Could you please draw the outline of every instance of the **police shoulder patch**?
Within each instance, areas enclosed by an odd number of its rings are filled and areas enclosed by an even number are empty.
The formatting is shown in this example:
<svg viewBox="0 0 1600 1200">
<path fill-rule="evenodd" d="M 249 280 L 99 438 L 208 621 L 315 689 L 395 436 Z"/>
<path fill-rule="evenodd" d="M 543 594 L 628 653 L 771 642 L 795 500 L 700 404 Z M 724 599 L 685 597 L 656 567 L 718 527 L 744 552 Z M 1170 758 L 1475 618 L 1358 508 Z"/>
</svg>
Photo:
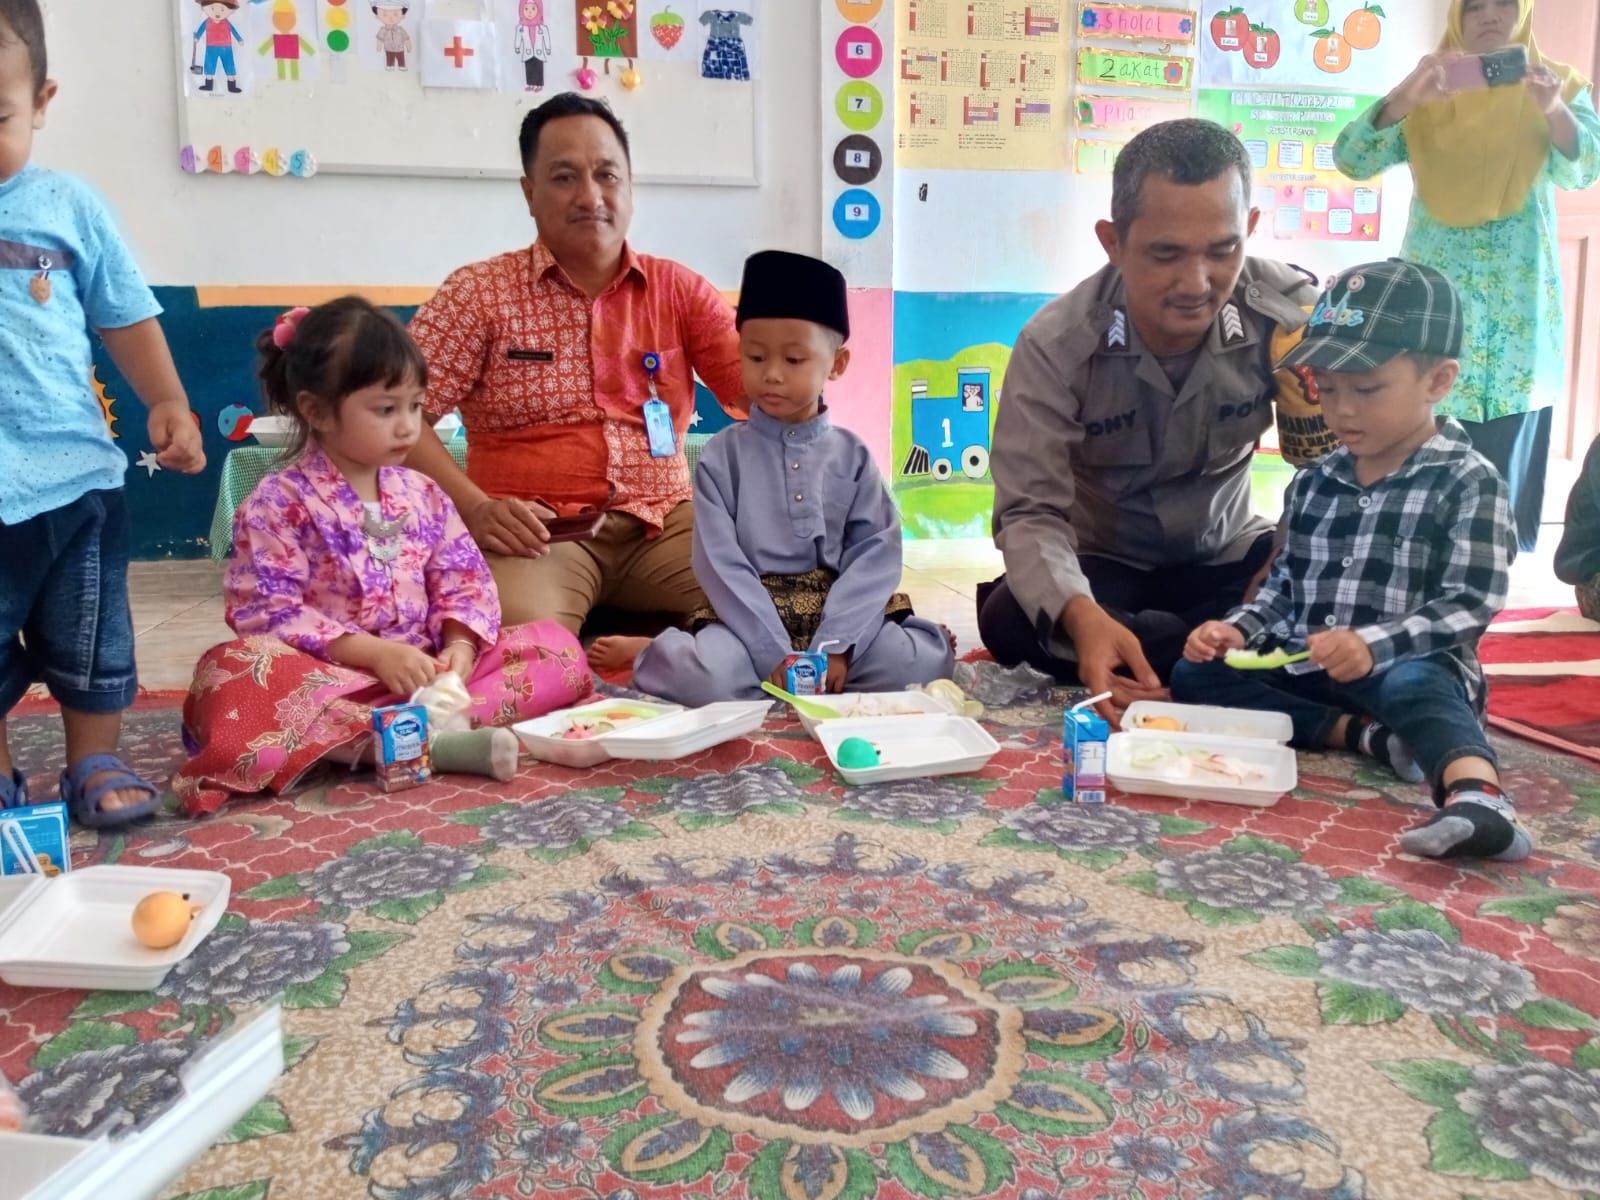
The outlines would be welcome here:
<svg viewBox="0 0 1600 1200">
<path fill-rule="evenodd" d="M 1128 349 L 1128 332 L 1127 315 L 1125 309 L 1118 307 L 1112 310 L 1111 317 L 1104 336 L 1104 345 L 1106 349 Z"/>
</svg>

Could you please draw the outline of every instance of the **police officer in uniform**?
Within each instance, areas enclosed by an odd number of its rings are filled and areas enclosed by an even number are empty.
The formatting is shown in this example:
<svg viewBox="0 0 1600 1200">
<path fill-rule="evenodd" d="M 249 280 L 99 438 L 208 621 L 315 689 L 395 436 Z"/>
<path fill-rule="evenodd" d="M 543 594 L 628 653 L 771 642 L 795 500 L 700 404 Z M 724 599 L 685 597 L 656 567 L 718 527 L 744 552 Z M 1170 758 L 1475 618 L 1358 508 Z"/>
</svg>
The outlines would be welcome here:
<svg viewBox="0 0 1600 1200">
<path fill-rule="evenodd" d="M 1154 125 L 1131 140 L 1115 161 L 1111 219 L 1095 226 L 1110 264 L 1046 306 L 1022 330 L 1006 372 L 990 459 L 995 485 L 993 528 L 1007 574 L 978 592 L 980 636 L 1000 663 L 1025 661 L 1064 680 L 1114 694 L 1103 710 L 1114 716 L 1134 700 L 1159 698 L 1189 630 L 1238 603 L 1272 554 L 1273 526 L 1251 511 L 1250 464 L 1258 440 L 1271 424 L 1280 384 L 1271 367 L 1285 336 L 1297 337 L 1318 291 L 1316 278 L 1294 267 L 1245 256 L 1245 241 L 1256 225 L 1249 158 L 1235 135 L 1211 122 L 1189 119 Z M 1301 396 L 1297 424 L 1321 424 Z"/>
</svg>

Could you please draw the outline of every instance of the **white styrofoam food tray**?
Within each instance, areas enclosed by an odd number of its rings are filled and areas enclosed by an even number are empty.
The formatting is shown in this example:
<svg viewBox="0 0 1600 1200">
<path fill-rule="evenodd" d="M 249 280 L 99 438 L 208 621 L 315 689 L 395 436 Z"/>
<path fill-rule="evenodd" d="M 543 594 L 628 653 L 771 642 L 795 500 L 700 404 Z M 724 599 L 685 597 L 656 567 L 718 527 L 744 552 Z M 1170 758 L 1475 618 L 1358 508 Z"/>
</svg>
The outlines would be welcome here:
<svg viewBox="0 0 1600 1200">
<path fill-rule="evenodd" d="M 113 1141 L 108 1138 L 84 1139 L 24 1133 L 0 1133 L 0 1200 L 154 1200 L 171 1181 L 232 1128 L 269 1089 L 282 1071 L 284 1062 L 280 1009 L 276 1003 L 240 1024 L 200 1052 L 180 1072 L 184 1093 L 145 1127 Z"/>
<path fill-rule="evenodd" d="M 275 415 L 265 415 L 252 418 L 248 432 L 259 445 L 271 447 L 281 447 L 287 445 L 294 431 L 294 423 L 287 417 Z"/>
<path fill-rule="evenodd" d="M 771 707 L 771 700 L 720 702 L 688 710 L 676 705 L 628 700 L 608 700 L 561 711 L 513 726 L 513 730 L 531 757 L 572 767 L 589 767 L 611 758 L 659 761 L 686 756 L 759 729 Z M 565 739 L 559 735 L 576 723 L 589 723 L 621 712 L 637 717 L 606 732 L 579 739 Z"/>
<path fill-rule="evenodd" d="M 1269 808 L 1298 784 L 1295 752 L 1287 746 L 1261 739 L 1240 738 L 1146 730 L 1111 734 L 1107 746 L 1107 774 L 1112 784 L 1124 793 L 1192 800 L 1202 800 Z M 1219 755 L 1252 774 L 1245 780 L 1232 780 L 1197 765 L 1209 755 Z"/>
<path fill-rule="evenodd" d="M 821 722 L 814 733 L 841 776 L 852 786 L 979 771 L 1000 748 L 980 723 L 970 718 L 944 714 L 939 715 L 836 719 Z M 838 764 L 838 748 L 849 737 L 860 737 L 873 744 L 880 754 L 879 766 L 848 770 Z"/>
<path fill-rule="evenodd" d="M 823 720 L 840 719 L 860 719 L 915 715 L 947 715 L 950 711 L 936 699 L 924 693 L 911 691 L 894 692 L 826 694 L 805 697 L 807 702 L 824 705 L 834 710 L 835 716 L 831 718 L 816 718 L 796 709 L 801 724 L 813 737 L 817 736 L 817 727 Z"/>
<path fill-rule="evenodd" d="M 215 928 L 227 907 L 231 887 L 228 875 L 215 872 L 100 864 L 54 877 L 7 877 L 0 898 L 0 978 L 12 986 L 142 991 L 152 989 Z M 139 944 L 132 931 L 131 914 L 140 900 L 156 890 L 186 893 L 199 908 L 184 938 L 174 946 L 158 951 Z"/>
<path fill-rule="evenodd" d="M 1181 732 L 1233 738 L 1252 738 L 1287 744 L 1293 736 L 1292 722 L 1287 714 L 1201 705 L 1179 704 L 1151 701 L 1138 701 L 1128 706 L 1122 721 L 1122 730 L 1131 732 L 1145 729 L 1145 722 L 1152 718 L 1168 718 L 1179 723 L 1179 730 L 1148 730 L 1152 732 Z"/>
<path fill-rule="evenodd" d="M 611 714 L 628 713 L 636 719 L 620 727 L 630 730 L 662 716 L 682 712 L 682 706 L 621 699 L 609 699 L 563 710 L 513 725 L 513 731 L 529 755 L 537 759 L 571 767 L 591 767 L 613 756 L 599 735 L 578 739 L 567 739 L 559 736 L 576 723 L 590 724 Z"/>
<path fill-rule="evenodd" d="M 771 700 L 720 702 L 678 712 L 634 725 L 627 725 L 597 738 L 612 757 L 652 761 L 681 758 L 754 731 L 762 725 L 771 707 Z"/>
</svg>

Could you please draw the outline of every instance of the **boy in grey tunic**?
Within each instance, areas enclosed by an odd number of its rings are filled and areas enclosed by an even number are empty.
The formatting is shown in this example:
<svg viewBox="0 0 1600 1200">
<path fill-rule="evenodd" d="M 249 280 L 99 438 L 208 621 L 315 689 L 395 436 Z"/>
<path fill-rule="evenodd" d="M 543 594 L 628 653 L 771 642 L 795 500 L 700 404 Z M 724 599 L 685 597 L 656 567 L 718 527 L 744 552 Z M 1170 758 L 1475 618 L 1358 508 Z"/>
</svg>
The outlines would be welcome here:
<svg viewBox="0 0 1600 1200">
<path fill-rule="evenodd" d="M 714 436 L 700 456 L 694 483 L 693 568 L 711 606 L 690 620 L 694 631 L 670 630 L 645 646 L 635 662 L 635 687 L 691 706 L 729 699 L 760 699 L 763 680 L 781 683 L 784 659 L 795 650 L 827 650 L 827 690 L 895 690 L 949 676 L 954 662 L 951 637 L 936 624 L 916 617 L 896 594 L 902 570 L 900 521 L 868 449 L 856 435 L 831 424 L 821 398 L 823 385 L 842 374 L 849 359 L 845 281 L 838 271 L 814 258 L 782 252 L 762 252 L 746 262 L 737 319 L 751 418 Z"/>
</svg>

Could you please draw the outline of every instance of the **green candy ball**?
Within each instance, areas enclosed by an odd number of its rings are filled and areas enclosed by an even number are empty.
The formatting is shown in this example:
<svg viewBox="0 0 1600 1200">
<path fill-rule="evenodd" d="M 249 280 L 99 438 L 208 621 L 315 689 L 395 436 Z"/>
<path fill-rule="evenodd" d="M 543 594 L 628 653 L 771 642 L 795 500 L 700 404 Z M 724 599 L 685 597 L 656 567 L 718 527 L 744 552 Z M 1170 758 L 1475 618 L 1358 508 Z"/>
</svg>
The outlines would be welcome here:
<svg viewBox="0 0 1600 1200">
<path fill-rule="evenodd" d="M 866 739 L 858 737 L 849 737 L 840 743 L 837 753 L 838 764 L 843 768 L 853 770 L 873 767 L 880 764 L 880 757 L 876 748 Z"/>
</svg>

